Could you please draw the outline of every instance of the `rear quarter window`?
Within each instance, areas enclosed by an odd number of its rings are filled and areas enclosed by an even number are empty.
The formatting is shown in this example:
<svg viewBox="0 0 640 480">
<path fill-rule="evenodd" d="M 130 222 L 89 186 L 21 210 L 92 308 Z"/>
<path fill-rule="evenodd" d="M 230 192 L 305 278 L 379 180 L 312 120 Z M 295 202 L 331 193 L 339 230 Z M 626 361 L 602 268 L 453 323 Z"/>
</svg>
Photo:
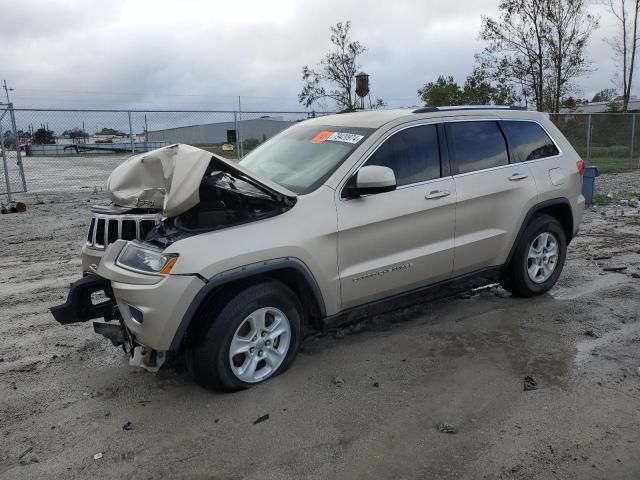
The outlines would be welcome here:
<svg viewBox="0 0 640 480">
<path fill-rule="evenodd" d="M 555 156 L 559 154 L 557 147 L 549 136 L 539 124 L 529 121 L 503 121 L 502 125 L 508 138 L 511 149 L 514 154 L 514 161 L 522 162 Z"/>
</svg>

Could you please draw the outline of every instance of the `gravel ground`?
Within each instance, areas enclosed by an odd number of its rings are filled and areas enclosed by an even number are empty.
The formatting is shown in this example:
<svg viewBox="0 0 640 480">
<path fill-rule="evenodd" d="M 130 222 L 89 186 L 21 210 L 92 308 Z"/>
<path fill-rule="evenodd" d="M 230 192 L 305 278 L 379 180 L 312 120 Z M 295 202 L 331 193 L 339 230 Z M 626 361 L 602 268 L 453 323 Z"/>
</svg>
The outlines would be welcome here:
<svg viewBox="0 0 640 480">
<path fill-rule="evenodd" d="M 79 277 L 79 251 L 92 204 L 105 201 L 98 191 L 81 183 L 69 192 L 22 196 L 30 207 L 27 213 L 0 217 L 0 478 L 211 478 L 222 479 L 343 478 L 640 479 L 640 278 L 640 210 L 625 206 L 595 207 L 587 211 L 580 236 L 570 245 L 566 267 L 558 285 L 547 296 L 518 300 L 496 286 L 440 301 L 419 304 L 325 335 L 310 335 L 290 371 L 252 390 L 230 395 L 214 394 L 195 385 L 181 365 L 152 374 L 129 367 L 123 353 L 85 324 L 60 326 L 46 308 L 63 301 L 69 283 Z M 526 375 L 537 382 L 536 390 L 524 390 Z M 605 266 L 627 266 L 622 273 L 604 272 Z M 609 176 L 600 176 L 599 184 L 610 185 Z"/>
</svg>

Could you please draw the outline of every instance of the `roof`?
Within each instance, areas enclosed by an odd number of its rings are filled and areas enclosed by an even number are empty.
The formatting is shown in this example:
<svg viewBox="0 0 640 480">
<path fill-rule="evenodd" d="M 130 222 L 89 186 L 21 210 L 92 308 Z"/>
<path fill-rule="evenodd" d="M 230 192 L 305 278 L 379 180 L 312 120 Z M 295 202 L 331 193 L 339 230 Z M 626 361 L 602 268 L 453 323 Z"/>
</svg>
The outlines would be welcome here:
<svg viewBox="0 0 640 480">
<path fill-rule="evenodd" d="M 336 114 L 319 117 L 305 121 L 305 124 L 314 123 L 325 125 L 372 128 L 378 128 L 387 123 L 403 118 L 407 120 L 426 118 L 458 116 L 485 116 L 489 114 L 506 114 L 514 118 L 535 118 L 539 116 L 540 112 L 528 111 L 518 107 L 484 106 L 471 105 L 471 106 L 425 107 L 419 107 L 383 110 L 370 110 Z"/>
</svg>

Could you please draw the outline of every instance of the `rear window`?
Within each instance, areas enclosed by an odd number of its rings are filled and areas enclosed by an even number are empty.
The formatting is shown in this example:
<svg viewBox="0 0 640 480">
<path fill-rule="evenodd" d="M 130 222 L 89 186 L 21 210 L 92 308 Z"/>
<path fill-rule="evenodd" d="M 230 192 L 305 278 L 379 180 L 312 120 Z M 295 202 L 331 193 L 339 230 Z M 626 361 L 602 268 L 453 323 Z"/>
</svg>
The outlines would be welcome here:
<svg viewBox="0 0 640 480">
<path fill-rule="evenodd" d="M 298 194 L 309 193 L 317 188 L 338 168 L 351 152 L 357 148 L 375 129 L 312 124 L 310 125 L 300 124 L 291 127 L 263 144 L 242 159 L 240 165 L 262 177 L 277 183 Z"/>
<path fill-rule="evenodd" d="M 534 122 L 526 121 L 504 121 L 502 124 L 508 137 L 511 148 L 515 155 L 515 160 L 520 162 L 538 159 L 557 155 L 559 152 L 556 146 L 551 139 L 540 125 Z"/>
<path fill-rule="evenodd" d="M 473 121 L 469 122 L 453 122 L 446 124 L 447 140 L 458 174 L 466 173 L 506 165 L 510 162 L 505 139 L 496 121 Z"/>
</svg>

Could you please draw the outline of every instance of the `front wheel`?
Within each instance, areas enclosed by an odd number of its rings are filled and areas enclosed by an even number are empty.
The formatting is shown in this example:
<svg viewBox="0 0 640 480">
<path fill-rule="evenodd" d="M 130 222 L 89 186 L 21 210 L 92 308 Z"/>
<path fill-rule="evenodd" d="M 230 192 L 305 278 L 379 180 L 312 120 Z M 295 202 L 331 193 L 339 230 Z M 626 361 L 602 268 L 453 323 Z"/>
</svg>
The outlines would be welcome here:
<svg viewBox="0 0 640 480">
<path fill-rule="evenodd" d="M 566 258 L 566 235 L 562 226 L 555 218 L 548 215 L 541 214 L 534 217 L 526 228 L 517 246 L 514 254 L 501 282 L 503 287 L 518 296 L 529 297 L 543 294 L 552 288 L 560 276 Z"/>
<path fill-rule="evenodd" d="M 266 282 L 251 286 L 241 291 L 222 306 L 213 315 L 205 313 L 201 320 L 207 325 L 205 334 L 187 348 L 187 364 L 196 381 L 205 387 L 221 391 L 234 391 L 248 388 L 253 385 L 264 381 L 282 372 L 291 364 L 299 348 L 302 322 L 302 308 L 296 295 L 281 282 Z"/>
</svg>

